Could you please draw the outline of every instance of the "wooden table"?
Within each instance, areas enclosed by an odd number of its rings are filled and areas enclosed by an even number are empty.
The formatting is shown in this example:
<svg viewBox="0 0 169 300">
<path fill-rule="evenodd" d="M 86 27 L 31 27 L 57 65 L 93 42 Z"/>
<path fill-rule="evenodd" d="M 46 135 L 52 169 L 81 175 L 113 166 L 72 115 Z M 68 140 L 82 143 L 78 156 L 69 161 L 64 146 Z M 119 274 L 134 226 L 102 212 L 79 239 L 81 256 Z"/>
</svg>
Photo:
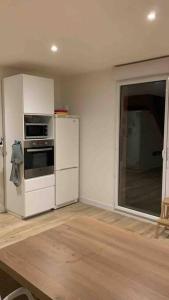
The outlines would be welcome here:
<svg viewBox="0 0 169 300">
<path fill-rule="evenodd" d="M 125 231 L 90 218 L 79 218 L 68 223 L 52 229 L 5 248 L 0 251 L 0 268 L 4 271 L 9 274 L 23 286 L 29 289 L 35 296 L 41 300 L 149 300 L 169 300 L 169 248 L 158 241 L 154 240 L 147 240 L 135 234 Z"/>
</svg>

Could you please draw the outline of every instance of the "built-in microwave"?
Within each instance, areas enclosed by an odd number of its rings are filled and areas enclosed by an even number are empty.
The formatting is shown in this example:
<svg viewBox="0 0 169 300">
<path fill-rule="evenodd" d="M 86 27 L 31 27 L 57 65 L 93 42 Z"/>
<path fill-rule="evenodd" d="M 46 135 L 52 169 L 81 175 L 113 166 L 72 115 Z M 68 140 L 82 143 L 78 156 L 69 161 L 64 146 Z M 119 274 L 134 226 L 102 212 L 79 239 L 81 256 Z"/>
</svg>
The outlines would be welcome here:
<svg viewBox="0 0 169 300">
<path fill-rule="evenodd" d="M 25 139 L 43 139 L 48 138 L 48 124 L 42 123 L 25 123 Z"/>
</svg>

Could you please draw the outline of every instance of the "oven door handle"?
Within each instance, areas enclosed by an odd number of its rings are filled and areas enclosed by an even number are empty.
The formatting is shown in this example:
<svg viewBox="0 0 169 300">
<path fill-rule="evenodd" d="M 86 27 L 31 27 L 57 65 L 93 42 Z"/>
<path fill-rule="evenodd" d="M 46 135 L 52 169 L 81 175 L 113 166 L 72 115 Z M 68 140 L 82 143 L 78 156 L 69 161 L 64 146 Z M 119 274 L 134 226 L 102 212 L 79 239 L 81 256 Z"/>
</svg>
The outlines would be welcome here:
<svg viewBox="0 0 169 300">
<path fill-rule="evenodd" d="M 27 149 L 27 152 L 41 152 L 50 151 L 54 149 L 51 147 L 49 148 L 40 148 L 34 149 L 36 148 L 31 149 Z"/>
</svg>

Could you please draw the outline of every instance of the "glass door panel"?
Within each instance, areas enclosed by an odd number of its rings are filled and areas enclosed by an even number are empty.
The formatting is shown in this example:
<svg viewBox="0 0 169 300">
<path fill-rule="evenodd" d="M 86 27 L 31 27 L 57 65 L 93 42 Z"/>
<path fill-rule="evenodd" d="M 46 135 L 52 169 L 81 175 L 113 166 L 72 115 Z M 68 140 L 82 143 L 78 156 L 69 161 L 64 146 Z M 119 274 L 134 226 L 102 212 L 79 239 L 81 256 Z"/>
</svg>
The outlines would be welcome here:
<svg viewBox="0 0 169 300">
<path fill-rule="evenodd" d="M 163 162 L 162 155 L 164 136 L 165 99 L 166 87 L 166 80 L 162 81 L 157 81 L 125 85 L 121 86 L 120 95 L 120 131 L 119 154 L 119 194 L 118 205 L 122 207 L 138 211 L 144 213 L 156 216 L 160 215 L 162 192 L 162 182 Z"/>
</svg>

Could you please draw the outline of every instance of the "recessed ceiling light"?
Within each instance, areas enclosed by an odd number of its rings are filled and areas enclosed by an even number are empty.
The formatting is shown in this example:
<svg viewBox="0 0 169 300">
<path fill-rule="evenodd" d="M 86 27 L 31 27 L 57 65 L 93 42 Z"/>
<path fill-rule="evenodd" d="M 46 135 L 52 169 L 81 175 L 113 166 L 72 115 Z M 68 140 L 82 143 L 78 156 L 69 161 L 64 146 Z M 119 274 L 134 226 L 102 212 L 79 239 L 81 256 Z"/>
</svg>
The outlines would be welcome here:
<svg viewBox="0 0 169 300">
<path fill-rule="evenodd" d="M 56 45 L 52 45 L 51 48 L 52 53 L 53 52 L 57 52 L 58 51 L 58 47 Z"/>
<path fill-rule="evenodd" d="M 151 11 L 147 16 L 147 19 L 150 21 L 154 21 L 156 18 L 156 12 L 155 11 Z"/>
</svg>

